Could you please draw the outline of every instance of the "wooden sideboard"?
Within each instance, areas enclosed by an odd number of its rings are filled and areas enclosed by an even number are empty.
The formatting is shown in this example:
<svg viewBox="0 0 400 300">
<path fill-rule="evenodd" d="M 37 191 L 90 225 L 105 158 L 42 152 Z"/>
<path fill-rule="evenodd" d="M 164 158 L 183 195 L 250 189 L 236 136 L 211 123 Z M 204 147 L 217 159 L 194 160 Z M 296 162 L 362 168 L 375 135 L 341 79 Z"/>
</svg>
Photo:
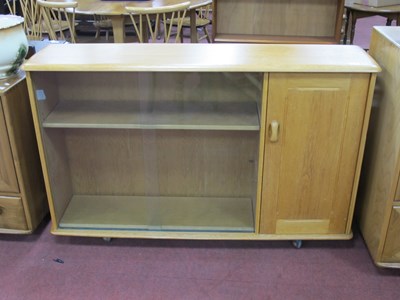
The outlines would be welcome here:
<svg viewBox="0 0 400 300">
<path fill-rule="evenodd" d="M 344 9 L 344 0 L 283 0 L 279 1 L 273 0 L 213 0 L 213 38 L 215 42 L 277 43 L 340 44 L 342 22 Z"/>
<path fill-rule="evenodd" d="M 44 184 L 33 125 L 28 93 L 24 73 L 20 72 L 18 75 L 5 79 L 0 79 L 0 233 L 31 233 L 37 226 L 48 212 L 48 208 Z"/>
<path fill-rule="evenodd" d="M 382 68 L 382 72 L 378 75 L 370 125 L 366 147 L 365 161 L 363 165 L 362 182 L 359 193 L 360 215 L 360 229 L 374 261 L 379 266 L 400 268 L 400 262 L 400 137 L 399 133 L 400 123 L 400 101 L 399 97 L 400 87 L 400 76 L 399 72 L 400 64 L 398 58 L 400 54 L 400 27 L 374 27 L 372 33 L 369 52 Z"/>
<path fill-rule="evenodd" d="M 84 236 L 201 239 L 348 239 L 352 237 L 351 224 L 376 74 L 380 67 L 358 46 L 323 45 L 177 44 L 160 45 L 110 44 L 49 45 L 25 64 L 35 126 L 48 194 L 54 234 Z"/>
</svg>

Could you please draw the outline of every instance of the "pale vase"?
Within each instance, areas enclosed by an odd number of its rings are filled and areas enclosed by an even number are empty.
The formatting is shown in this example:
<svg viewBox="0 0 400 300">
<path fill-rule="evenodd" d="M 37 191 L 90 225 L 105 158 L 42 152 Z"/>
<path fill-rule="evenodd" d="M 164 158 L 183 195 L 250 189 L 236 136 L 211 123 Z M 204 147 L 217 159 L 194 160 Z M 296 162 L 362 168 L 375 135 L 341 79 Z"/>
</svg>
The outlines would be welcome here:
<svg viewBox="0 0 400 300">
<path fill-rule="evenodd" d="M 14 15 L 0 15 L 0 79 L 10 77 L 16 74 L 24 61 L 28 51 L 28 41 L 25 33 L 22 26 L 24 20 L 22 17 Z"/>
</svg>

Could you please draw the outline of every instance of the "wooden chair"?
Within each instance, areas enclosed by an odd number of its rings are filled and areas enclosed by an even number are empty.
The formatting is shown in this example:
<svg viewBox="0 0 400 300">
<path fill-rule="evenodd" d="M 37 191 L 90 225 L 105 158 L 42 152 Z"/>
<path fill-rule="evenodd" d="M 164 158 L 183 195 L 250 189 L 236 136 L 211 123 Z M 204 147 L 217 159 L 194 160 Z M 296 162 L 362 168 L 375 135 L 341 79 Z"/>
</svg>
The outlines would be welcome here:
<svg viewBox="0 0 400 300">
<path fill-rule="evenodd" d="M 5 0 L 5 3 L 10 14 L 17 15 L 17 2 L 14 0 Z M 0 2 L 1 4 L 1 0 Z"/>
<path fill-rule="evenodd" d="M 177 27 L 175 42 L 179 42 L 182 29 L 183 20 L 190 5 L 190 2 L 184 2 L 184 3 L 173 5 L 158 7 L 131 7 L 127 6 L 126 9 L 130 17 L 139 41 L 141 43 L 148 42 L 148 33 L 150 33 L 151 41 L 155 42 L 160 33 L 160 29 L 163 28 L 164 42 L 168 42 L 172 35 L 172 31 L 173 27 Z"/>
<path fill-rule="evenodd" d="M 101 31 L 104 30 L 106 34 L 106 39 L 108 42 L 109 38 L 109 32 L 113 30 L 111 19 L 110 19 L 105 16 L 94 15 L 93 18 L 93 25 L 96 29 L 96 32 L 95 39 L 98 39 L 100 36 Z"/>
<path fill-rule="evenodd" d="M 47 33 L 50 40 L 67 40 L 67 36 L 63 32 L 69 32 L 69 38 L 72 43 L 76 42 L 75 24 L 76 26 L 75 17 L 75 9 L 78 5 L 78 2 L 55 2 L 43 0 L 36 0 L 38 7 L 38 19 L 35 25 L 40 28 L 36 30 L 41 38 L 43 33 Z"/>
<path fill-rule="evenodd" d="M 6 0 L 7 7 L 11 14 L 16 14 L 14 15 L 20 14 L 24 18 L 24 22 L 23 27 L 26 34 L 29 39 L 33 40 L 40 39 L 39 32 L 38 33 L 39 26 L 37 26 L 38 12 L 38 7 L 35 0 Z M 17 4 L 17 3 L 19 3 L 19 9 Z"/>
<path fill-rule="evenodd" d="M 208 4 L 204 6 L 197 9 L 196 10 L 196 17 L 195 22 L 197 31 L 201 30 L 203 31 L 203 35 L 199 35 L 198 33 L 198 37 L 197 40 L 199 41 L 203 39 L 207 39 L 208 43 L 212 43 L 212 40 L 207 28 L 212 22 L 212 0 L 210 0 Z M 182 28 L 190 28 L 190 17 L 185 17 L 183 21 Z M 181 38 L 183 41 L 183 34 L 181 34 Z M 174 27 L 178 25 L 174 23 Z"/>
</svg>

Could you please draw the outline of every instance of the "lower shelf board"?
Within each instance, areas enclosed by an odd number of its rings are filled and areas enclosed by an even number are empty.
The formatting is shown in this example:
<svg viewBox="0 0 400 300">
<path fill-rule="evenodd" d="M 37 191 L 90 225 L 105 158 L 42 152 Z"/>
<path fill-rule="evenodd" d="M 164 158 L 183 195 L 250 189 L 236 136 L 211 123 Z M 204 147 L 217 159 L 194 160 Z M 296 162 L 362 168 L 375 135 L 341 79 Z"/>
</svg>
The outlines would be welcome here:
<svg viewBox="0 0 400 300">
<path fill-rule="evenodd" d="M 216 232 L 254 232 L 254 222 L 252 202 L 250 198 L 223 198 L 201 197 L 165 197 L 133 196 L 112 196 L 74 195 L 71 200 L 59 224 L 59 229 L 128 230 L 159 231 Z"/>
</svg>

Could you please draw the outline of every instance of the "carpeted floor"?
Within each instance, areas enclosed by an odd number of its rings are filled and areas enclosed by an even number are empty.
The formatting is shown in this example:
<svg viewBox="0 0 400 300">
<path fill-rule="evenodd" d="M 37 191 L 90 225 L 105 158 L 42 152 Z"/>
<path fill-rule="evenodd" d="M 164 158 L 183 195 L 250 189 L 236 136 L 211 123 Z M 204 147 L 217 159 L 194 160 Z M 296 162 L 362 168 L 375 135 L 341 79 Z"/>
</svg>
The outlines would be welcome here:
<svg viewBox="0 0 400 300">
<path fill-rule="evenodd" d="M 190 241 L 115 239 L 108 243 L 98 238 L 58 237 L 49 234 L 49 224 L 45 222 L 34 235 L 27 236 L 0 235 L 0 242 L 0 299 L 175 299 L 327 299 L 361 299 L 365 300 L 388 299 L 399 299 L 400 270 L 378 269 L 373 265 L 360 235 L 356 233 L 354 239 L 349 241 L 305 241 L 302 249 L 296 249 L 287 241 Z"/>
<path fill-rule="evenodd" d="M 190 241 L 115 239 L 109 243 L 97 238 L 57 237 L 49 234 L 50 224 L 48 218 L 33 235 L 0 235 L 0 300 L 7 299 L 39 300 L 48 299 L 54 300 L 59 299 L 186 299 L 297 299 L 330 299 L 395 300 L 400 299 L 400 270 L 379 269 L 373 265 L 362 238 L 356 230 L 354 238 L 349 241 L 305 241 L 302 249 L 296 249 L 287 241 Z M 383 21 L 377 18 L 358 23 L 355 39 L 355 44 L 368 48 L 371 25 Z"/>
</svg>

